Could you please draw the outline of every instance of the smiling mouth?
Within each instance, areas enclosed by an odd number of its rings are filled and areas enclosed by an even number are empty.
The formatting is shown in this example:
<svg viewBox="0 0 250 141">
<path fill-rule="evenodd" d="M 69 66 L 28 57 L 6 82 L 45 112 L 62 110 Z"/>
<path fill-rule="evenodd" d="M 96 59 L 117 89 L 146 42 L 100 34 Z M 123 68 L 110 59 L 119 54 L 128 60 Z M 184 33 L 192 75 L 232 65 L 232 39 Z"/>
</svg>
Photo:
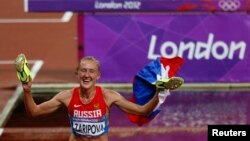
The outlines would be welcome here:
<svg viewBox="0 0 250 141">
<path fill-rule="evenodd" d="M 84 83 L 88 83 L 92 81 L 91 80 L 83 80 Z"/>
</svg>

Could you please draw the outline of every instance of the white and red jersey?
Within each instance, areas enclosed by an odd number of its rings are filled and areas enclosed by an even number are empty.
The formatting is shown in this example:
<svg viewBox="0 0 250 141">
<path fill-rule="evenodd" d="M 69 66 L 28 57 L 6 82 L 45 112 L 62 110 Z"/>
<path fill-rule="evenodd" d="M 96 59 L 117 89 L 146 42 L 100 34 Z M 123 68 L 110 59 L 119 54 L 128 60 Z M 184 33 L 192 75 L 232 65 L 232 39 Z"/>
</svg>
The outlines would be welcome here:
<svg viewBox="0 0 250 141">
<path fill-rule="evenodd" d="M 104 134 L 108 133 L 108 111 L 109 113 L 108 107 L 105 101 L 104 100 L 101 87 L 97 86 L 96 87 L 96 92 L 94 97 L 91 102 L 87 104 L 83 104 L 81 100 L 80 99 L 80 91 L 79 87 L 74 88 L 72 97 L 68 107 L 70 121 L 71 127 L 73 134 L 77 136 L 90 137 L 97 137 Z"/>
</svg>

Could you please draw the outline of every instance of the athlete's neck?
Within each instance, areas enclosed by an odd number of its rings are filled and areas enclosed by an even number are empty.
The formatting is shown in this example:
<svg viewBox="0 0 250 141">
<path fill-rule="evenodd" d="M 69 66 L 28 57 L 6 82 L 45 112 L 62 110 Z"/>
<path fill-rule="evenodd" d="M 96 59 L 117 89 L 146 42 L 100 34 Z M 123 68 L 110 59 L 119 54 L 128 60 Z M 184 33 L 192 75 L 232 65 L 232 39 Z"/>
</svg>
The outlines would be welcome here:
<svg viewBox="0 0 250 141">
<path fill-rule="evenodd" d="M 90 102 L 94 97 L 96 92 L 96 88 L 94 87 L 93 87 L 89 89 L 84 89 L 80 88 L 80 97 L 83 102 L 86 103 Z"/>
</svg>

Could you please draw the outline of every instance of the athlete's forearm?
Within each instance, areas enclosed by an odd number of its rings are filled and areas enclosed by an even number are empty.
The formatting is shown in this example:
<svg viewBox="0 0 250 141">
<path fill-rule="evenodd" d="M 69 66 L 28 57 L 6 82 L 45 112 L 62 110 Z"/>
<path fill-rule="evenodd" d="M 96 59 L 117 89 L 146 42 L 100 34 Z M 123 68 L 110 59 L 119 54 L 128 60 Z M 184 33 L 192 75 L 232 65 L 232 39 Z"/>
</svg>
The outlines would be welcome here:
<svg viewBox="0 0 250 141">
<path fill-rule="evenodd" d="M 21 85 L 23 86 L 24 98 L 24 102 L 26 110 L 26 112 L 29 113 L 27 114 L 31 116 L 35 116 L 39 115 L 37 113 L 37 105 L 34 100 L 32 94 L 31 87 L 32 83 L 32 79 L 30 79 L 30 81 L 26 84 Z"/>
<path fill-rule="evenodd" d="M 37 105 L 36 104 L 32 96 L 32 95 L 31 91 L 27 92 L 28 91 L 24 91 L 24 102 L 26 110 L 26 113 L 27 111 L 28 115 L 33 116 L 37 116 L 36 111 L 37 110 L 35 110 Z"/>
<path fill-rule="evenodd" d="M 144 115 L 148 115 L 149 114 L 154 110 L 158 103 L 159 102 L 158 95 L 159 92 L 157 91 L 153 97 L 149 102 L 144 105 L 143 106 L 144 111 L 143 109 L 143 111 Z"/>
</svg>

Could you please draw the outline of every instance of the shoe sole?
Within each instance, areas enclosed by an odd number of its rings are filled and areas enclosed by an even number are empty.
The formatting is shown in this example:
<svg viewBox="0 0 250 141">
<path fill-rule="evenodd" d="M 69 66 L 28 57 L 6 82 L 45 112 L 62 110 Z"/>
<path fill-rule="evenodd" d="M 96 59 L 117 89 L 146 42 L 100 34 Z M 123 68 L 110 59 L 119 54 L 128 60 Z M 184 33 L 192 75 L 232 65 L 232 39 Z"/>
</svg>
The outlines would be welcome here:
<svg viewBox="0 0 250 141">
<path fill-rule="evenodd" d="M 178 88 L 184 83 L 184 79 L 180 77 L 173 77 L 171 78 L 170 78 L 168 82 L 164 82 L 164 84 L 163 84 L 165 88 L 165 89 L 174 90 Z"/>
<path fill-rule="evenodd" d="M 30 74 L 31 76 L 28 63 L 24 54 L 19 54 L 16 59 L 15 61 L 15 65 L 17 73 L 17 76 L 19 80 L 23 83 L 27 83 L 29 80 Z"/>
</svg>

